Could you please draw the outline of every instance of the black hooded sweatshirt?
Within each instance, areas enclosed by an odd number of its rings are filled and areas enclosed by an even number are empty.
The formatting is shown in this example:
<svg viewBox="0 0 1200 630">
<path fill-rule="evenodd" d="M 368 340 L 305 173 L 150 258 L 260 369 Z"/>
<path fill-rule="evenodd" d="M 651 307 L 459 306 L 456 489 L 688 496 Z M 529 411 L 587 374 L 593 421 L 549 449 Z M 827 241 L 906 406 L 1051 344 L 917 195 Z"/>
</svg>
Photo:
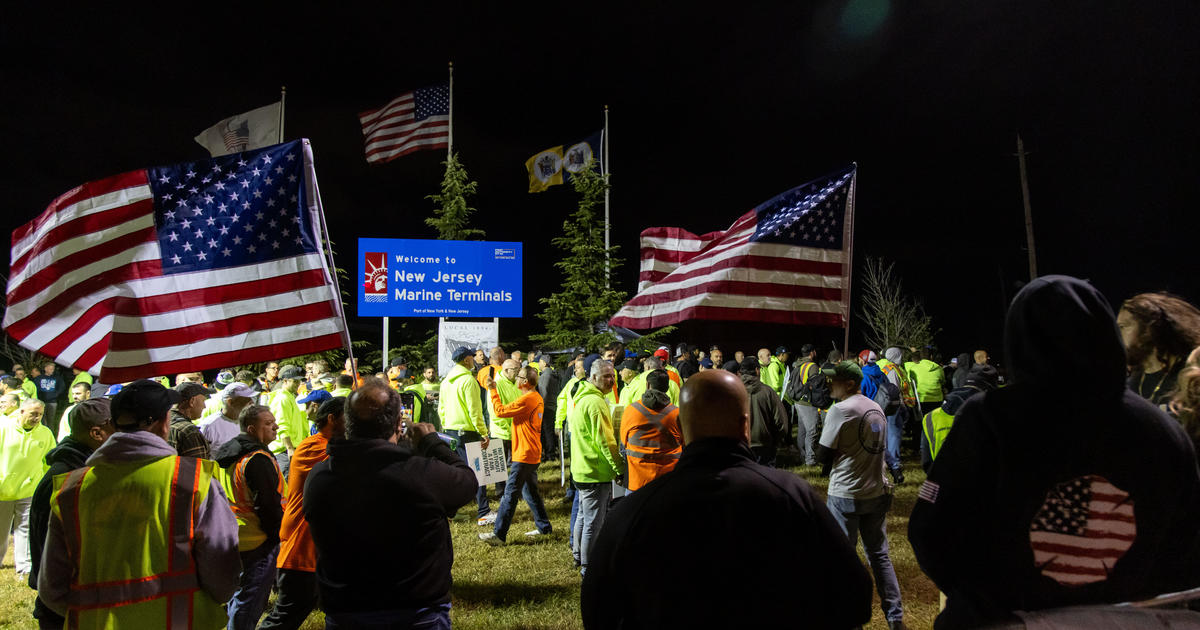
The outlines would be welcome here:
<svg viewBox="0 0 1200 630">
<path fill-rule="evenodd" d="M 1010 611 L 1136 600 L 1200 585 L 1200 475 L 1192 445 L 1178 423 L 1125 387 L 1125 354 L 1110 306 L 1101 294 L 1084 281 L 1064 276 L 1045 276 L 1030 283 L 1015 297 L 1006 321 L 1006 354 L 1011 362 L 1013 385 L 970 398 L 961 408 L 910 517 L 909 539 L 921 567 L 948 597 L 946 610 L 937 618 L 935 628 L 977 627 L 991 621 L 1010 620 Z"/>
<path fill-rule="evenodd" d="M 453 551 L 447 518 L 475 497 L 478 485 L 474 472 L 435 433 L 424 436 L 414 448 L 380 439 L 350 439 L 331 442 L 327 448 L 329 459 L 314 466 L 304 486 L 304 510 L 318 553 L 316 573 L 324 611 L 340 613 L 419 608 L 449 602 Z"/>
<path fill-rule="evenodd" d="M 50 500 L 53 493 L 53 476 L 67 473 L 84 466 L 87 459 L 93 452 L 91 448 L 68 435 L 53 449 L 46 454 L 45 461 L 50 467 L 37 486 L 31 500 L 29 516 L 29 533 L 31 568 L 29 576 L 29 587 L 36 589 L 39 569 L 51 513 Z M 61 621 L 65 623 L 65 619 L 46 606 L 37 598 L 34 603 L 34 619 Z"/>
<path fill-rule="evenodd" d="M 257 451 L 265 453 L 266 457 L 251 457 L 244 470 L 246 484 L 250 492 L 254 510 L 259 519 L 262 530 L 267 536 L 267 540 L 254 551 L 265 548 L 269 550 L 280 543 L 279 535 L 283 512 L 281 496 L 278 491 L 278 483 L 281 473 L 274 463 L 274 456 L 267 446 L 245 433 L 241 433 L 220 447 L 214 457 L 219 466 L 226 469 L 247 454 Z"/>
</svg>

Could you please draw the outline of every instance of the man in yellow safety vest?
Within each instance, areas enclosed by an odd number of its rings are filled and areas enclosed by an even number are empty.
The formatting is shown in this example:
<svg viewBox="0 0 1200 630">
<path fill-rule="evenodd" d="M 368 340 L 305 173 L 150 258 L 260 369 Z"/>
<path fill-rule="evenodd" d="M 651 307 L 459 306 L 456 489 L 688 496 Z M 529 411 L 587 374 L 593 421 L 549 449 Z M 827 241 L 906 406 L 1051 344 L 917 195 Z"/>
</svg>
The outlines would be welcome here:
<svg viewBox="0 0 1200 630">
<path fill-rule="evenodd" d="M 215 475 L 216 462 L 178 456 L 166 441 L 169 408 L 180 401 L 180 394 L 148 379 L 125 386 L 114 398 L 111 407 L 116 432 L 87 461 L 86 466 L 55 478 L 48 535 L 38 580 L 39 598 L 50 608 L 67 618 L 67 628 L 119 628 L 215 629 L 224 627 L 228 619 L 221 605 L 234 593 L 240 571 L 237 524 Z"/>
</svg>

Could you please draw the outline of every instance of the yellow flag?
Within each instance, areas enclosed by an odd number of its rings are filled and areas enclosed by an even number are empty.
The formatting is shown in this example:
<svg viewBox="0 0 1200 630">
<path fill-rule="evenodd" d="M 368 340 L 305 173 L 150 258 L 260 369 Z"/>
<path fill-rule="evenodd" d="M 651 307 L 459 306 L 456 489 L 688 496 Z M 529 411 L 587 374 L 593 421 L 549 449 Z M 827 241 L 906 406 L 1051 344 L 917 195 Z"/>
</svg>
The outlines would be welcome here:
<svg viewBox="0 0 1200 630">
<path fill-rule="evenodd" d="M 539 152 L 525 162 L 529 176 L 529 192 L 540 192 L 545 190 L 550 186 L 563 183 L 563 146 L 561 145 Z"/>
</svg>

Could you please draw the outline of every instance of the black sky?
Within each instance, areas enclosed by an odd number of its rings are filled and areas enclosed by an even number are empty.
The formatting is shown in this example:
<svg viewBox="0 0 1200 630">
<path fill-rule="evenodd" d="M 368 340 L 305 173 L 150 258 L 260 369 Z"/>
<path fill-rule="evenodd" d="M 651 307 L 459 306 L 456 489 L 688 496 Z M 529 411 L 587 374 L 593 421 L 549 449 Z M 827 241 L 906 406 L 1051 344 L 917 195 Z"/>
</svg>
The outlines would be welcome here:
<svg viewBox="0 0 1200 630">
<path fill-rule="evenodd" d="M 854 161 L 859 165 L 855 254 L 893 259 L 907 289 L 924 300 L 946 353 L 1000 345 L 1004 303 L 1028 275 L 1015 149 L 1017 131 L 1026 139 L 1040 272 L 1088 277 L 1115 303 L 1138 291 L 1166 289 L 1200 300 L 1193 259 L 1200 197 L 1200 5 L 1194 2 L 911 2 L 855 1 L 797 3 L 768 9 L 746 4 L 705 11 L 599 3 L 569 9 L 505 3 L 453 6 L 438 12 L 293 9 L 160 10 L 158 14 L 69 13 L 38 15 L 12 11 L 0 28 L 4 93 L 3 226 L 6 232 L 31 219 L 54 197 L 80 183 L 127 170 L 206 157 L 191 137 L 218 120 L 277 100 L 279 86 L 287 85 L 287 136 L 312 139 L 328 222 L 345 268 L 356 269 L 355 237 L 431 238 L 423 222 L 441 177 L 440 152 L 415 153 L 383 166 L 366 166 L 356 114 L 408 90 L 444 80 L 447 60 L 455 61 L 455 146 L 479 186 L 477 219 L 490 240 L 525 241 L 527 321 L 503 321 L 502 340 L 537 331 L 535 299 L 555 289 L 553 238 L 575 199 L 565 187 L 527 195 L 523 161 L 541 149 L 582 139 L 602 126 L 602 106 L 611 106 L 613 237 L 629 260 L 619 279 L 631 292 L 636 283 L 637 235 L 646 226 L 674 225 L 699 233 L 724 229 L 744 211 L 784 190 Z M 733 324 L 684 328 L 695 341 L 769 345 L 842 337 L 839 331 Z M 356 335 L 378 341 L 378 320 L 356 322 Z"/>
</svg>

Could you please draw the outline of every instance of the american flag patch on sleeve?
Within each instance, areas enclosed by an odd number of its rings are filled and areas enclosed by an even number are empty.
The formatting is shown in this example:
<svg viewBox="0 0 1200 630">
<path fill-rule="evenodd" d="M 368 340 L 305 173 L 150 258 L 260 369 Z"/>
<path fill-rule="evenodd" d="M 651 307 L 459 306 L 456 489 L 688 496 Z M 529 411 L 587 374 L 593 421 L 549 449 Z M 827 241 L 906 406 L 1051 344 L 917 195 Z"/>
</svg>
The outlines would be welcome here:
<svg viewBox="0 0 1200 630">
<path fill-rule="evenodd" d="M 920 487 L 918 493 L 918 499 L 926 501 L 930 503 L 936 503 L 940 487 L 937 483 L 926 480 Z"/>
</svg>

